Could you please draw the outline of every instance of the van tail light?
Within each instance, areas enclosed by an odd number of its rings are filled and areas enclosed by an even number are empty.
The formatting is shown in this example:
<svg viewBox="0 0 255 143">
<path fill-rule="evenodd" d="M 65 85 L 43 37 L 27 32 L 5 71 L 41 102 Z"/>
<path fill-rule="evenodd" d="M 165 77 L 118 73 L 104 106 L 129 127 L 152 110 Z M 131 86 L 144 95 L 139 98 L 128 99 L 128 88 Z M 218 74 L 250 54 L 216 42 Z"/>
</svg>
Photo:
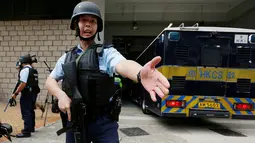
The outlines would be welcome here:
<svg viewBox="0 0 255 143">
<path fill-rule="evenodd" d="M 235 103 L 234 106 L 235 111 L 236 110 L 240 110 L 249 111 L 253 110 L 253 104 L 249 103 Z"/>
<path fill-rule="evenodd" d="M 185 101 L 183 100 L 167 100 L 166 103 L 166 107 L 174 107 L 181 108 L 185 107 Z"/>
</svg>

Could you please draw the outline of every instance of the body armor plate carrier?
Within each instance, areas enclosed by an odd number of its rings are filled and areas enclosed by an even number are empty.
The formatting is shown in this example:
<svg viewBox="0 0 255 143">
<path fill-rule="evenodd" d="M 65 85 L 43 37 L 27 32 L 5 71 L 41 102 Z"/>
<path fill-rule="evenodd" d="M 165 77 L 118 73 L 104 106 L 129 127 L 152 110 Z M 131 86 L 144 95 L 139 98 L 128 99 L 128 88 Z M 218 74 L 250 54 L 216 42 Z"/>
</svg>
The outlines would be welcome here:
<svg viewBox="0 0 255 143">
<path fill-rule="evenodd" d="M 71 51 L 67 52 L 67 54 L 65 62 L 70 62 L 76 60 L 77 66 L 77 83 L 79 91 L 83 99 L 83 101 L 87 106 L 87 115 L 91 116 L 99 114 L 106 111 L 102 111 L 102 110 L 109 109 L 110 103 L 110 99 L 114 94 L 117 90 L 115 85 L 114 84 L 114 78 L 105 73 L 102 73 L 99 68 L 99 64 L 98 60 L 99 56 L 102 56 L 103 52 L 103 48 L 107 48 L 99 44 L 95 44 L 89 48 L 79 56 L 76 53 L 77 47 L 73 48 Z M 71 90 L 70 86 L 67 81 L 63 80 L 62 85 L 62 89 L 66 92 L 69 97 L 71 97 Z"/>
<path fill-rule="evenodd" d="M 102 55 L 103 50 L 101 47 L 93 46 L 93 47 L 86 50 L 79 58 L 77 62 L 78 88 L 83 98 L 85 104 L 87 104 L 87 108 L 88 114 L 100 114 L 101 110 L 103 113 L 102 109 L 107 109 L 108 104 L 109 106 L 110 98 L 115 94 L 113 93 L 117 90 L 114 84 L 114 78 L 105 73 L 102 73 L 99 69 L 98 56 L 96 55 Z"/>
<path fill-rule="evenodd" d="M 73 128 L 76 133 L 86 132 L 83 130 L 87 120 L 93 119 L 98 115 L 103 115 L 108 114 L 111 119 L 118 121 L 119 119 L 118 117 L 121 111 L 121 99 L 120 88 L 114 84 L 114 77 L 111 77 L 107 74 L 100 71 L 98 58 L 103 55 L 103 49 L 111 46 L 106 47 L 98 44 L 95 44 L 89 48 L 79 56 L 76 54 L 78 49 L 76 46 L 69 51 L 66 54 L 65 64 L 61 66 L 66 74 L 62 82 L 62 89 L 72 100 L 71 111 L 72 127 L 67 127 L 65 126 L 57 132 L 58 135 L 62 134 L 62 133 L 71 128 Z M 73 76 L 73 78 L 69 78 Z"/>
<path fill-rule="evenodd" d="M 41 91 L 40 90 L 38 83 L 38 71 L 36 69 L 32 68 L 25 66 L 27 67 L 23 67 L 21 70 L 25 68 L 28 68 L 29 70 L 29 75 L 27 80 L 26 87 L 20 92 L 23 94 L 27 94 L 28 92 L 32 92 L 36 94 L 37 94 Z"/>
</svg>

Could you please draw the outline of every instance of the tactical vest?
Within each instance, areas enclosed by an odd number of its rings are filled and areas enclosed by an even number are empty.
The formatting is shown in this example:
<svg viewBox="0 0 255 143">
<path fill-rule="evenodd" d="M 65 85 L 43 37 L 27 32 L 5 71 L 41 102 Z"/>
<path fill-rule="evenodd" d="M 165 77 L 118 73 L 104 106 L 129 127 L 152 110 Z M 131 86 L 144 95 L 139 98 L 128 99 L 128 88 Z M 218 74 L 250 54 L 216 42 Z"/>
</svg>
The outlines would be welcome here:
<svg viewBox="0 0 255 143">
<path fill-rule="evenodd" d="M 40 92 L 40 89 L 38 83 L 38 71 L 36 69 L 29 67 L 26 66 L 24 67 L 20 70 L 27 68 L 29 69 L 29 75 L 27 80 L 26 87 L 22 90 L 22 94 L 26 94 L 28 92 L 32 92 L 36 94 Z"/>
<path fill-rule="evenodd" d="M 76 47 L 71 48 L 69 51 L 64 52 L 66 53 L 66 55 L 64 63 L 66 63 L 70 62 L 75 61 L 78 56 L 77 52 L 75 51 L 79 48 Z M 72 93 L 71 90 L 71 85 L 69 85 L 65 78 L 63 78 L 62 83 L 62 89 L 69 97 L 73 96 L 70 94 Z"/>
<path fill-rule="evenodd" d="M 106 109 L 109 105 L 110 99 L 114 94 L 116 90 L 116 87 L 114 83 L 114 79 L 113 77 L 109 77 L 109 75 L 100 71 L 99 66 L 98 57 L 103 55 L 103 48 L 108 48 L 106 47 L 101 47 L 103 46 L 98 44 L 88 48 L 79 58 L 77 55 L 75 49 L 73 49 L 69 52 L 67 53 L 66 62 L 76 60 L 77 64 L 77 71 L 78 87 L 79 91 L 83 98 L 84 103 L 88 106 L 87 107 L 88 114 L 100 114 L 101 110 L 102 109 Z M 70 96 L 71 95 L 70 86 L 64 79 L 62 82 L 62 87 L 65 92 Z"/>
</svg>

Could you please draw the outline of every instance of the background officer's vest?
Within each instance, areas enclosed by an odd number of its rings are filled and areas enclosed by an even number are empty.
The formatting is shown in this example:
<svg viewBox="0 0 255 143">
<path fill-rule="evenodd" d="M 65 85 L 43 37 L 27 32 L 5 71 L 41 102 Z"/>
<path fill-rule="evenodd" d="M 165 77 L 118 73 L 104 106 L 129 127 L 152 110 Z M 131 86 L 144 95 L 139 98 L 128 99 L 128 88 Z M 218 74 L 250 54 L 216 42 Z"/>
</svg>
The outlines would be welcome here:
<svg viewBox="0 0 255 143">
<path fill-rule="evenodd" d="M 36 94 L 40 92 L 40 89 L 38 83 L 38 71 L 36 69 L 29 67 L 26 66 L 24 67 L 20 70 L 27 68 L 29 69 L 29 75 L 27 81 L 26 86 L 22 91 L 23 94 L 26 94 L 28 92 L 32 92 Z"/>
</svg>

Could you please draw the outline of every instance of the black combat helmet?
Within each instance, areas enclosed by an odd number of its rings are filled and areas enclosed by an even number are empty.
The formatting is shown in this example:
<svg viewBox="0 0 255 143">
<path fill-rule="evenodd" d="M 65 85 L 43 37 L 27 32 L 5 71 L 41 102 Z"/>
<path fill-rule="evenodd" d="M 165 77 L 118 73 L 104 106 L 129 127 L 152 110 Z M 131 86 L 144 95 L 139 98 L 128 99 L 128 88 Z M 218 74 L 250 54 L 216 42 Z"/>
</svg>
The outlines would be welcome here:
<svg viewBox="0 0 255 143">
<path fill-rule="evenodd" d="M 103 21 L 101 17 L 101 13 L 99 8 L 95 3 L 87 1 L 83 1 L 83 2 L 78 3 L 75 7 L 73 11 L 73 16 L 72 14 L 70 28 L 73 30 L 75 30 L 75 22 L 77 19 L 79 15 L 87 14 L 96 16 L 98 20 L 98 25 L 97 32 L 101 32 L 103 29 Z"/>
<path fill-rule="evenodd" d="M 32 59 L 30 55 L 31 54 L 26 54 L 28 55 L 22 56 L 19 58 L 19 64 L 22 65 L 24 63 L 31 64 L 32 63 Z"/>
</svg>

